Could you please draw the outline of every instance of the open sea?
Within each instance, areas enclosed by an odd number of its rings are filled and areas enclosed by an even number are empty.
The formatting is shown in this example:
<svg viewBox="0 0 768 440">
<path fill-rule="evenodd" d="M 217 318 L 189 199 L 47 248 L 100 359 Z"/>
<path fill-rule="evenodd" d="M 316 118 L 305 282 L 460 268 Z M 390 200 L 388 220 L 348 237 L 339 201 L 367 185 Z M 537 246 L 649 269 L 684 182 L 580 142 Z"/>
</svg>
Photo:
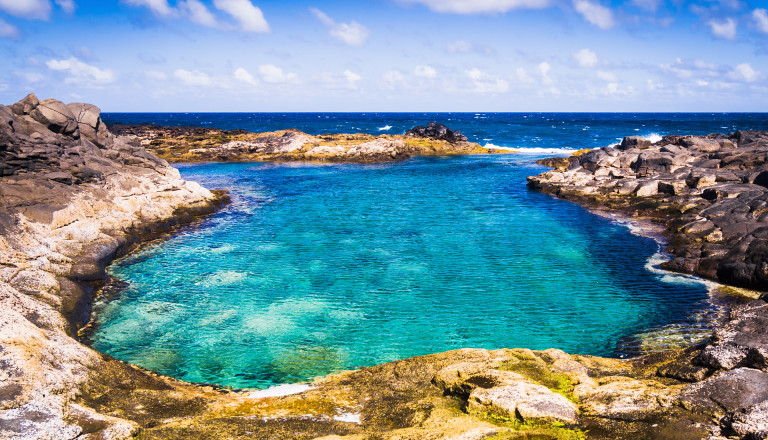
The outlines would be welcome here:
<svg viewBox="0 0 768 440">
<path fill-rule="evenodd" d="M 526 189 L 526 177 L 547 170 L 534 162 L 538 158 L 617 143 L 624 135 L 702 134 L 768 128 L 768 114 L 610 114 L 390 113 L 198 114 L 109 113 L 101 115 L 107 123 L 190 125 L 258 131 L 297 128 L 309 133 L 355 132 L 399 134 L 416 125 L 438 121 L 484 145 L 521 150 L 523 154 L 422 158 L 383 164 L 242 163 L 178 165 L 183 176 L 211 188 L 229 189 L 234 202 L 219 212 L 114 263 L 108 272 L 119 281 L 94 305 L 93 347 L 112 356 L 183 380 L 253 388 L 303 381 L 333 372 L 462 347 L 547 349 L 554 346 L 569 352 L 607 356 L 626 356 L 640 353 L 647 338 L 656 345 L 688 343 L 706 336 L 717 312 L 706 283 L 690 277 L 665 273 L 654 266 L 664 257 L 658 242 L 634 234 L 625 222 L 595 215 L 577 205 Z"/>
</svg>

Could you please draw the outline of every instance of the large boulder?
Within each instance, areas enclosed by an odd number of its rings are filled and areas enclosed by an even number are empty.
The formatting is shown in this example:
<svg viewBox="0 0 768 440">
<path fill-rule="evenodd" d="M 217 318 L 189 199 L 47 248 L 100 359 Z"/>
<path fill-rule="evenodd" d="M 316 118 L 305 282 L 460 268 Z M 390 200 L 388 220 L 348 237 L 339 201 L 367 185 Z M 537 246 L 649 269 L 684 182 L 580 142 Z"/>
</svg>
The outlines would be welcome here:
<svg viewBox="0 0 768 440">
<path fill-rule="evenodd" d="M 9 106 L 9 107 L 13 113 L 20 116 L 25 115 L 29 115 L 40 103 L 35 94 L 29 94 L 20 101 L 14 104 Z"/>
<path fill-rule="evenodd" d="M 38 106 L 33 109 L 29 114 L 34 120 L 44 125 L 52 132 L 79 137 L 78 123 L 72 111 L 62 102 L 54 99 L 47 99 L 39 102 Z"/>
<path fill-rule="evenodd" d="M 66 106 L 75 117 L 81 135 L 92 142 L 98 145 L 103 145 L 104 141 L 109 136 L 109 132 L 100 117 L 101 110 L 97 107 L 93 105 L 84 103 L 71 103 Z"/>
<path fill-rule="evenodd" d="M 449 129 L 447 126 L 436 122 L 430 122 L 426 127 L 422 126 L 417 126 L 406 132 L 406 136 L 436 139 L 439 140 L 444 140 L 451 143 L 467 142 L 467 137 L 460 132 Z"/>
<path fill-rule="evenodd" d="M 650 147 L 652 143 L 649 139 L 639 136 L 627 136 L 622 139 L 622 141 L 618 147 L 619 150 L 638 149 L 646 149 Z"/>
</svg>

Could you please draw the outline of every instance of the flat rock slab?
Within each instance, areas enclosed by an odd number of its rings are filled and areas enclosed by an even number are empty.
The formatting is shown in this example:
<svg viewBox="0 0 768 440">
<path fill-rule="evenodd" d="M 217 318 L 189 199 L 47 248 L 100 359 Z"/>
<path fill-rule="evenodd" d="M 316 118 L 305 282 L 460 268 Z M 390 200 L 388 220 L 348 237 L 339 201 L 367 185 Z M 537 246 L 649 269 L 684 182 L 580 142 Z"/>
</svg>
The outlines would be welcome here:
<svg viewBox="0 0 768 440">
<path fill-rule="evenodd" d="M 758 370 L 747 368 L 738 368 L 696 384 L 688 385 L 681 394 L 681 400 L 711 408 L 721 408 L 727 412 L 739 410 L 768 400 L 768 374 Z"/>
</svg>

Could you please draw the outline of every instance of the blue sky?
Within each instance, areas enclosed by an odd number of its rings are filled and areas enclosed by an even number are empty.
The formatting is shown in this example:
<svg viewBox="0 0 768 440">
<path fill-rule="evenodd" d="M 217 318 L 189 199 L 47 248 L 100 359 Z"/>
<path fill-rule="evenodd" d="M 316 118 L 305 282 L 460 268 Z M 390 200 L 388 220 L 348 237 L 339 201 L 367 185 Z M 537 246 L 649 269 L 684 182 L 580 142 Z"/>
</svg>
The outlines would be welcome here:
<svg viewBox="0 0 768 440">
<path fill-rule="evenodd" d="M 768 0 L 329 0 L 325 1 L 227 0 L 0 0 L 0 103 L 11 104 L 33 91 L 40 97 L 93 103 L 109 111 L 768 111 Z"/>
</svg>

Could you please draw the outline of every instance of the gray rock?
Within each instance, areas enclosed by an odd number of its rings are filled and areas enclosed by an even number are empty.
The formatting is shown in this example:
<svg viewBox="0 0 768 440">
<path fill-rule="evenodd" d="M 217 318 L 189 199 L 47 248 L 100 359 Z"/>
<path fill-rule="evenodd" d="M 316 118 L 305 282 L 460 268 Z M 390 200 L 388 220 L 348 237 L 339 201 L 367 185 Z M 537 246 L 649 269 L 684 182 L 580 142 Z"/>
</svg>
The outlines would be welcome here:
<svg viewBox="0 0 768 440">
<path fill-rule="evenodd" d="M 519 416 L 526 422 L 547 421 L 555 421 L 569 423 L 575 423 L 579 411 L 575 404 L 559 394 L 553 392 L 544 386 L 525 381 L 519 381 L 511 384 L 489 388 L 477 388 L 469 395 L 468 408 L 472 410 L 492 412 L 513 419 Z"/>
<path fill-rule="evenodd" d="M 621 144 L 617 148 L 620 150 L 627 150 L 635 148 L 638 149 L 647 149 L 652 145 L 651 141 L 643 137 L 639 136 L 628 136 L 623 138 Z"/>
<path fill-rule="evenodd" d="M 726 417 L 725 422 L 735 433 L 741 436 L 768 433 L 768 400 L 757 404 L 732 412 Z"/>
<path fill-rule="evenodd" d="M 37 97 L 33 94 L 28 94 L 25 98 L 18 102 L 10 106 L 12 112 L 17 115 L 29 115 L 40 103 Z"/>
<path fill-rule="evenodd" d="M 82 103 L 70 103 L 67 106 L 75 117 L 81 134 L 90 141 L 98 145 L 103 145 L 109 134 L 104 123 L 100 117 L 101 110 L 94 105 Z"/>
<path fill-rule="evenodd" d="M 686 386 L 681 394 L 682 400 L 706 407 L 721 408 L 727 411 L 735 411 L 768 400 L 768 374 L 759 370 L 747 368 L 739 368 L 727 372 L 719 376 L 710 378 L 702 382 Z"/>
<path fill-rule="evenodd" d="M 78 130 L 78 124 L 74 115 L 68 107 L 63 103 L 54 99 L 48 99 L 42 101 L 30 112 L 30 116 L 36 121 L 42 124 L 55 133 L 60 133 L 66 135 L 75 135 Z"/>
</svg>

